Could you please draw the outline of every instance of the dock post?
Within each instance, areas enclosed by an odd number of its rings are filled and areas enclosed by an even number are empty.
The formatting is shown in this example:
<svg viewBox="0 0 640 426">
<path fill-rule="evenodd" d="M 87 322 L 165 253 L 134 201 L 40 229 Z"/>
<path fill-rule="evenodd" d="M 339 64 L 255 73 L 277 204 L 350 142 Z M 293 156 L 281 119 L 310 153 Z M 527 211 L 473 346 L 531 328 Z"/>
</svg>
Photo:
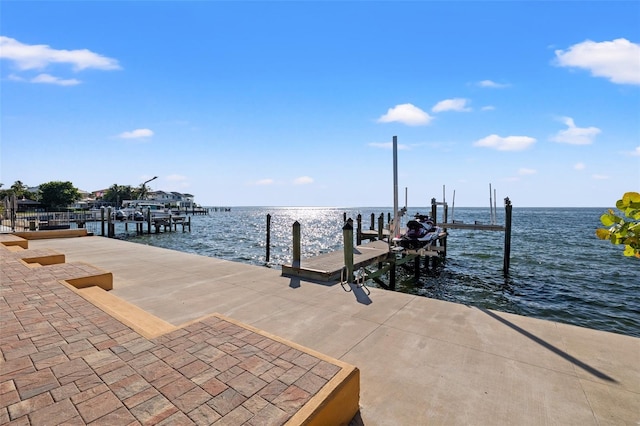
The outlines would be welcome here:
<svg viewBox="0 0 640 426">
<path fill-rule="evenodd" d="M 371 219 L 370 230 L 374 230 L 375 228 L 375 214 L 373 213 L 371 213 Z"/>
<path fill-rule="evenodd" d="M 112 214 L 111 207 L 107 207 L 107 236 L 110 238 L 114 236 L 114 230 L 112 222 Z"/>
<path fill-rule="evenodd" d="M 356 241 L 356 245 L 361 245 L 362 239 L 362 218 L 361 214 L 358 214 L 357 217 L 357 228 Z"/>
<path fill-rule="evenodd" d="M 266 218 L 266 262 L 267 264 L 270 260 L 270 250 L 271 228 L 271 215 L 267 213 Z"/>
<path fill-rule="evenodd" d="M 507 196 L 504 200 L 505 204 L 505 230 L 504 253 L 504 260 L 503 273 L 506 277 L 509 273 L 510 261 L 511 233 L 512 223 L 512 206 L 509 198 Z"/>
<path fill-rule="evenodd" d="M 346 271 L 346 275 L 345 280 L 349 283 L 353 281 L 354 264 L 353 256 L 354 252 L 353 239 L 353 226 L 350 220 L 343 226 L 344 254 L 344 259 Z"/>
<path fill-rule="evenodd" d="M 381 240 L 383 239 L 384 218 L 384 214 L 382 213 L 381 213 L 378 219 L 378 239 Z"/>
<path fill-rule="evenodd" d="M 151 234 L 151 210 L 149 209 L 147 209 L 147 215 L 148 234 Z"/>
<path fill-rule="evenodd" d="M 301 260 L 301 227 L 299 222 L 295 221 L 293 225 L 293 259 L 292 266 L 299 269 Z"/>
<path fill-rule="evenodd" d="M 101 211 L 101 236 L 104 236 L 105 234 L 105 207 L 103 206 L 102 205 L 100 209 Z"/>
<path fill-rule="evenodd" d="M 420 278 L 421 258 L 423 256 L 417 255 L 416 254 L 414 261 L 414 278 L 416 282 L 418 282 Z"/>
<path fill-rule="evenodd" d="M 347 213 L 345 212 L 343 212 L 343 222 L 346 223 L 347 219 Z"/>
<path fill-rule="evenodd" d="M 431 217 L 437 224 L 437 205 L 436 200 L 437 199 L 433 198 L 431 200 Z"/>
<path fill-rule="evenodd" d="M 390 260 L 389 279 L 389 289 L 393 291 L 395 291 L 396 285 L 396 266 L 395 257 Z"/>
</svg>

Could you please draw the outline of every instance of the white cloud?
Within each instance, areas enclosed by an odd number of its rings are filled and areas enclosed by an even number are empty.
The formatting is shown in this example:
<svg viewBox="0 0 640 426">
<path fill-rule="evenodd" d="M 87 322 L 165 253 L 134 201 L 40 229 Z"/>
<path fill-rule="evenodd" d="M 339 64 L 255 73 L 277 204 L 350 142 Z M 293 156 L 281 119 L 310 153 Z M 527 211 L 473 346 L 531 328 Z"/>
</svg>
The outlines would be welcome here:
<svg viewBox="0 0 640 426">
<path fill-rule="evenodd" d="M 388 149 L 390 150 L 393 149 L 393 143 L 391 142 L 385 142 L 379 143 L 373 142 L 368 144 L 369 146 L 377 148 Z M 398 150 L 409 150 L 410 148 L 409 146 L 402 144 L 398 144 L 397 147 Z"/>
<path fill-rule="evenodd" d="M 586 169 L 586 165 L 584 163 L 580 162 L 578 163 L 577 163 L 572 167 L 576 170 L 582 170 Z"/>
<path fill-rule="evenodd" d="M 56 84 L 54 85 L 69 86 L 76 85 L 81 83 L 80 80 L 74 79 L 63 79 L 47 74 L 43 73 L 31 79 L 30 82 L 35 83 Z"/>
<path fill-rule="evenodd" d="M 486 88 L 506 88 L 510 86 L 509 84 L 503 84 L 494 82 L 490 80 L 485 80 L 478 82 L 478 86 Z"/>
<path fill-rule="evenodd" d="M 294 180 L 294 184 L 297 185 L 303 185 L 310 184 L 314 182 L 314 179 L 308 176 L 302 176 L 295 179 Z"/>
<path fill-rule="evenodd" d="M 272 185 L 274 182 L 274 180 L 270 178 L 267 178 L 256 181 L 254 184 L 257 185 L 261 185 L 259 186 L 266 185 Z"/>
<path fill-rule="evenodd" d="M 118 135 L 118 137 L 125 139 L 134 139 L 145 138 L 153 136 L 154 132 L 152 130 L 148 129 L 135 129 L 137 130 L 130 131 L 126 131 Z"/>
<path fill-rule="evenodd" d="M 596 42 L 589 40 L 571 46 L 567 51 L 555 50 L 556 62 L 559 66 L 583 68 L 589 70 L 593 76 L 606 78 L 615 83 L 640 85 L 640 45 L 623 38 L 619 38 L 612 41 Z"/>
<path fill-rule="evenodd" d="M 606 175 L 605 175 L 596 174 L 592 175 L 592 178 L 596 180 L 606 180 L 610 178 L 610 177 Z"/>
<path fill-rule="evenodd" d="M 499 151 L 519 151 L 527 149 L 536 142 L 535 138 L 524 136 L 513 136 L 503 137 L 493 134 L 477 141 L 472 145 L 479 147 L 483 147 L 495 149 Z"/>
<path fill-rule="evenodd" d="M 532 175 L 537 173 L 538 172 L 534 169 L 525 168 L 521 168 L 518 170 L 518 174 L 522 176 L 527 175 Z"/>
<path fill-rule="evenodd" d="M 430 115 L 417 107 L 409 103 L 405 104 L 401 104 L 389 109 L 386 114 L 380 117 L 377 121 L 381 123 L 398 122 L 411 126 L 428 125 L 433 119 Z"/>
<path fill-rule="evenodd" d="M 44 73 L 28 79 L 24 77 L 14 74 L 9 74 L 7 77 L 8 80 L 22 82 L 52 84 L 66 86 L 76 85 L 81 83 L 81 81 L 76 79 L 63 79 L 53 76 L 49 74 Z"/>
<path fill-rule="evenodd" d="M 53 63 L 63 63 L 72 65 L 73 69 L 76 71 L 92 68 L 106 70 L 114 70 L 121 69 L 117 60 L 97 54 L 86 49 L 76 50 L 60 50 L 54 49 L 47 45 L 30 45 L 24 44 L 12 38 L 4 36 L 0 36 L 0 58 L 10 60 L 21 70 L 42 69 Z"/>
<path fill-rule="evenodd" d="M 564 117 L 561 119 L 569 128 L 560 131 L 554 136 L 549 139 L 555 142 L 576 145 L 587 145 L 592 144 L 595 137 L 602 131 L 595 127 L 580 128 L 576 126 L 573 119 L 569 117 Z"/>
<path fill-rule="evenodd" d="M 460 112 L 471 111 L 471 108 L 467 107 L 468 99 L 460 98 L 452 98 L 454 99 L 449 99 L 438 102 L 432 109 L 434 113 L 449 111 L 456 111 Z"/>
</svg>

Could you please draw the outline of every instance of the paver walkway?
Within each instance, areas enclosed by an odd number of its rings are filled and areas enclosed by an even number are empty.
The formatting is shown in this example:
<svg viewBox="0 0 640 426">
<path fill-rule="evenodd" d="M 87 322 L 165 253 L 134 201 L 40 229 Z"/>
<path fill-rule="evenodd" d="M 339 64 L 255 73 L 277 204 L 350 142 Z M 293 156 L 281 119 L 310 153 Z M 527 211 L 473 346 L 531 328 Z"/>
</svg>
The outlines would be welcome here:
<svg viewBox="0 0 640 426">
<path fill-rule="evenodd" d="M 24 252 L 12 252 L 0 246 L 0 280 L 2 291 L 0 297 L 0 424 L 54 425 L 58 424 L 151 425 L 223 424 L 228 425 L 281 425 L 290 420 L 340 372 L 342 367 L 306 351 L 217 315 L 213 315 L 156 338 L 147 339 L 84 299 L 60 280 L 104 272 L 86 264 L 60 264 L 38 267 L 29 266 L 19 260 L 25 256 Z"/>
</svg>

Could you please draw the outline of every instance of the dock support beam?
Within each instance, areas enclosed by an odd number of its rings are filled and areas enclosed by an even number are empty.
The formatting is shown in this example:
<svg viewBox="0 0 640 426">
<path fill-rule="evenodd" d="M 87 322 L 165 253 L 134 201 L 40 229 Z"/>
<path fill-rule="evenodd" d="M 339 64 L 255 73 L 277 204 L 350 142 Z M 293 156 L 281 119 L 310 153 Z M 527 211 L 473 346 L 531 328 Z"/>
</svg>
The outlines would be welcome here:
<svg viewBox="0 0 640 426">
<path fill-rule="evenodd" d="M 392 258 L 390 259 L 389 280 L 389 289 L 393 291 L 395 291 L 396 287 L 396 266 L 397 268 L 396 262 L 395 255 L 392 255 Z"/>
</svg>

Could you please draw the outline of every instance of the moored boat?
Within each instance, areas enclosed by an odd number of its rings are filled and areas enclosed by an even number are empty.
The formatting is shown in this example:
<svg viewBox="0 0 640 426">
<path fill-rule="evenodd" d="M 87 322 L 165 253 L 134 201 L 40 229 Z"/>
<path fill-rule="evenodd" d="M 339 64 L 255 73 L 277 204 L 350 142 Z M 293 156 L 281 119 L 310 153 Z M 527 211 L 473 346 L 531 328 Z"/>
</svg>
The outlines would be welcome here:
<svg viewBox="0 0 640 426">
<path fill-rule="evenodd" d="M 446 236 L 446 231 L 440 227 L 436 225 L 434 220 L 428 216 L 424 215 L 416 214 L 415 219 L 407 222 L 406 227 L 406 231 L 401 235 L 392 239 L 395 246 L 410 250 L 416 250 L 435 245 L 438 240 Z"/>
</svg>

